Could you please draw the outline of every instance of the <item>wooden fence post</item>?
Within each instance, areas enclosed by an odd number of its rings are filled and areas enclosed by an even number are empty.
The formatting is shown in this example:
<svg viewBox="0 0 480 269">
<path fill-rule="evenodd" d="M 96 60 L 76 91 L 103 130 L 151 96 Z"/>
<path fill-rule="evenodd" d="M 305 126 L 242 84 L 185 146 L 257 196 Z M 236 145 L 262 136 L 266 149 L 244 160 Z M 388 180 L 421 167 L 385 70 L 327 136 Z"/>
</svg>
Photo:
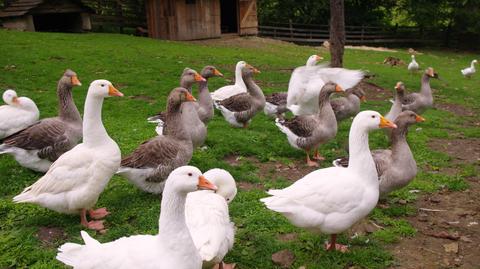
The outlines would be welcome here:
<svg viewBox="0 0 480 269">
<path fill-rule="evenodd" d="M 293 28 L 292 21 L 290 18 L 289 23 L 290 33 L 290 37 L 293 38 Z"/>
</svg>

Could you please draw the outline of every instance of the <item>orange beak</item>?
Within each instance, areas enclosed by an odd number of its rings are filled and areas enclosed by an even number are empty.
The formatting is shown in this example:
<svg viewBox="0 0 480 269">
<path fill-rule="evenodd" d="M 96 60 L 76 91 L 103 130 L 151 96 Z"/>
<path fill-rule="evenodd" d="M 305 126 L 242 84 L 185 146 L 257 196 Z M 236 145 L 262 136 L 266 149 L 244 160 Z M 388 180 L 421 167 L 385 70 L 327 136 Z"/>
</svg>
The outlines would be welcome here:
<svg viewBox="0 0 480 269">
<path fill-rule="evenodd" d="M 196 101 L 196 98 L 192 95 L 190 93 L 186 92 L 185 95 L 185 99 L 188 101 Z"/>
<path fill-rule="evenodd" d="M 426 119 L 418 115 L 416 117 L 416 122 L 424 122 L 425 120 Z"/>
<path fill-rule="evenodd" d="M 81 86 L 82 85 L 77 76 L 73 76 L 72 75 L 71 80 L 72 85 L 79 86 Z"/>
<path fill-rule="evenodd" d="M 379 127 L 382 128 L 397 128 L 397 125 L 388 120 L 382 116 L 381 115 Z"/>
<path fill-rule="evenodd" d="M 316 61 L 320 61 L 323 60 L 323 57 L 316 55 L 315 54 L 316 58 L 315 56 Z"/>
<path fill-rule="evenodd" d="M 206 79 L 202 77 L 202 76 L 197 73 L 196 72 L 194 79 L 195 77 L 195 81 L 199 82 L 202 81 L 206 81 Z"/>
<path fill-rule="evenodd" d="M 125 95 L 122 93 L 113 86 L 111 85 L 109 85 L 109 89 L 108 94 L 110 96 L 115 96 L 122 97 Z"/>
<path fill-rule="evenodd" d="M 344 91 L 342 87 L 341 86 L 337 84 L 335 87 L 335 91 L 338 92 L 343 92 Z"/>
<path fill-rule="evenodd" d="M 221 72 L 216 69 L 214 71 L 214 75 L 222 77 L 224 76 Z"/>
<path fill-rule="evenodd" d="M 202 174 L 198 179 L 198 185 L 197 185 L 199 189 L 203 189 L 212 190 L 216 191 L 217 190 L 217 186 L 216 186 L 205 178 Z"/>
<path fill-rule="evenodd" d="M 359 99 L 363 102 L 366 102 L 367 100 L 365 95 L 364 95 Z"/>
<path fill-rule="evenodd" d="M 18 97 L 14 96 L 12 99 L 12 103 L 17 104 L 19 104 L 20 103 L 18 99 Z"/>
</svg>

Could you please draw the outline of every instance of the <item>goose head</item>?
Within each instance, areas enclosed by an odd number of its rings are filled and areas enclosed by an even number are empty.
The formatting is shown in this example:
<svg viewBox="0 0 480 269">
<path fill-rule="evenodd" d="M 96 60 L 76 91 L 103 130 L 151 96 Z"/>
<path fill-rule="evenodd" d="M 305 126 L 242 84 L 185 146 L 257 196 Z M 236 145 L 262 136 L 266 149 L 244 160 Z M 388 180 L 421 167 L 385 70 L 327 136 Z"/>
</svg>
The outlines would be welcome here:
<svg viewBox="0 0 480 269">
<path fill-rule="evenodd" d="M 425 72 L 426 75 L 432 78 L 439 78 L 438 73 L 436 73 L 432 67 L 428 67 Z"/>
<path fill-rule="evenodd" d="M 412 54 L 411 57 L 412 61 L 415 61 L 415 55 Z"/>
<path fill-rule="evenodd" d="M 236 71 L 240 71 L 248 64 L 244 61 L 239 61 L 238 63 L 237 61 L 236 67 Z"/>
<path fill-rule="evenodd" d="M 328 82 L 322 87 L 321 92 L 329 95 L 335 92 L 344 92 L 344 89 L 339 85 L 333 82 Z"/>
<path fill-rule="evenodd" d="M 365 111 L 359 112 L 353 121 L 352 126 L 353 128 L 353 125 L 358 126 L 357 128 L 363 129 L 363 130 L 368 132 L 369 131 L 381 128 L 397 128 L 397 125 L 393 123 L 385 118 L 379 113 L 375 111 L 367 110 Z"/>
<path fill-rule="evenodd" d="M 204 67 L 201 72 L 201 76 L 206 79 L 213 77 L 223 77 L 223 74 L 217 69 L 213 66 L 209 66 L 211 65 Z"/>
<path fill-rule="evenodd" d="M 361 88 L 359 87 L 355 87 L 348 90 L 346 91 L 349 91 L 360 99 L 361 101 L 366 102 L 366 94 L 364 90 Z"/>
<path fill-rule="evenodd" d="M 120 97 L 125 96 L 121 92 L 114 87 L 110 81 L 101 79 L 102 80 L 96 80 L 91 83 L 88 90 L 88 95 L 90 95 L 101 98 L 104 98 L 112 96 L 118 96 Z"/>
<path fill-rule="evenodd" d="M 242 69 L 242 76 L 245 77 L 251 77 L 255 74 L 261 73 L 258 69 L 249 64 L 246 64 Z"/>
<path fill-rule="evenodd" d="M 399 81 L 400 82 L 397 82 L 394 88 L 398 93 L 401 93 L 405 91 L 405 86 L 403 82 Z"/>
<path fill-rule="evenodd" d="M 225 198 L 228 204 L 233 200 L 237 193 L 237 190 L 235 181 L 231 174 L 227 171 L 222 169 L 215 168 L 207 171 L 204 174 L 205 177 L 218 188 L 216 192 L 219 195 Z"/>
<path fill-rule="evenodd" d="M 472 62 L 472 65 L 479 63 L 478 62 L 475 58 Z"/>
<path fill-rule="evenodd" d="M 196 101 L 196 100 L 187 89 L 181 87 L 177 87 L 171 91 L 167 99 L 167 110 L 169 110 L 174 107 L 179 107 L 183 102 Z"/>
<path fill-rule="evenodd" d="M 323 60 L 323 57 L 322 57 L 318 55 L 312 55 L 307 59 L 306 66 L 315 66 L 319 61 Z"/>
<path fill-rule="evenodd" d="M 60 83 L 70 88 L 74 87 L 75 86 L 80 86 L 82 85 L 78 78 L 77 74 L 73 71 L 69 69 L 67 69 L 64 73 L 62 77 L 59 82 Z"/>
<path fill-rule="evenodd" d="M 202 175 L 201 171 L 197 168 L 192 166 L 182 166 L 177 168 L 171 172 L 166 181 L 165 190 L 169 189 L 175 192 L 185 194 L 201 189 L 213 190 L 217 190 L 217 187 L 206 178 Z"/>
<path fill-rule="evenodd" d="M 395 120 L 395 124 L 400 128 L 409 126 L 419 122 L 424 122 L 425 120 L 424 118 L 416 114 L 416 113 L 412 111 L 407 110 L 400 113 Z"/>
<path fill-rule="evenodd" d="M 199 74 L 198 73 L 198 72 L 190 68 L 185 68 L 181 76 L 181 80 L 189 84 L 194 84 L 192 83 L 197 82 L 206 81 L 206 79 Z"/>
<path fill-rule="evenodd" d="M 18 98 L 17 94 L 14 90 L 10 89 L 8 89 L 3 93 L 2 97 L 4 102 L 9 105 L 18 105 Z"/>
</svg>

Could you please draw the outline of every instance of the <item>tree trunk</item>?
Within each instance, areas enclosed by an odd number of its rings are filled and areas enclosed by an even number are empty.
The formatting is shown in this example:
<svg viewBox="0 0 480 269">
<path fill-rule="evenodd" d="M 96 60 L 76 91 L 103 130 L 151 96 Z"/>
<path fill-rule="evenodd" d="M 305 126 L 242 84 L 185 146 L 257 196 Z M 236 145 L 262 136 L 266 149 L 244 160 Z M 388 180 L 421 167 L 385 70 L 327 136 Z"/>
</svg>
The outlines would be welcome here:
<svg viewBox="0 0 480 269">
<path fill-rule="evenodd" d="M 331 67 L 343 67 L 343 59 L 345 40 L 345 31 L 344 8 L 344 0 L 330 0 L 330 16 L 331 14 L 330 23 L 330 41 Z"/>
</svg>

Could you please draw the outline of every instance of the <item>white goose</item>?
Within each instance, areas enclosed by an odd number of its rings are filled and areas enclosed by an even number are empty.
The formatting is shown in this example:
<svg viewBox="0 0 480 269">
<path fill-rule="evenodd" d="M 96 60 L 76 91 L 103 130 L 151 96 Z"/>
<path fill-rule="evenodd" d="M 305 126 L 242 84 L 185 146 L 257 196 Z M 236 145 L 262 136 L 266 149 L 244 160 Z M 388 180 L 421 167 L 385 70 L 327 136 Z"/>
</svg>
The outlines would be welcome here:
<svg viewBox="0 0 480 269">
<path fill-rule="evenodd" d="M 471 63 L 471 66 L 467 68 L 461 70 L 461 72 L 464 76 L 465 77 L 470 78 L 476 71 L 475 66 L 478 62 L 477 60 L 473 60 Z"/>
<path fill-rule="evenodd" d="M 266 96 L 266 103 L 264 109 L 264 113 L 269 116 L 273 116 L 284 113 L 288 110 L 286 106 L 287 100 L 287 96 L 288 96 L 287 92 L 277 92 Z M 306 66 L 315 66 L 319 61 L 323 60 L 323 57 L 316 55 L 312 55 L 307 59 Z M 326 65 L 322 66 L 326 67 Z"/>
<path fill-rule="evenodd" d="M 321 89 L 326 82 L 333 82 L 339 85 L 344 89 L 348 89 L 354 87 L 363 78 L 364 74 L 361 70 L 350 70 L 342 68 L 327 68 L 322 65 L 318 66 L 304 66 L 296 68 L 293 72 L 289 82 L 287 100 L 287 108 L 295 115 L 310 115 L 318 112 L 318 97 L 319 93 L 318 89 Z"/>
<path fill-rule="evenodd" d="M 411 55 L 411 61 L 408 66 L 407 69 L 412 73 L 417 72 L 419 69 L 419 65 L 416 61 L 415 59 L 415 55 Z"/>
<path fill-rule="evenodd" d="M 3 99 L 6 105 L 0 106 L 0 139 L 4 138 L 8 136 L 26 128 L 36 122 L 39 118 L 39 111 L 36 105 L 30 98 L 26 97 L 17 97 L 17 93 L 13 90 L 9 89 L 3 93 Z"/>
<path fill-rule="evenodd" d="M 212 98 L 214 101 L 218 101 L 223 100 L 237 94 L 247 92 L 247 89 L 245 84 L 242 78 L 242 69 L 248 64 L 244 61 L 240 61 L 236 64 L 235 73 L 235 84 L 233 85 L 229 85 L 222 87 L 211 93 Z"/>
<path fill-rule="evenodd" d="M 96 268 L 111 269 L 129 269 L 133 268 L 156 269 L 200 269 L 202 265 L 202 260 L 193 242 L 185 222 L 185 203 L 187 194 L 200 188 L 215 190 L 216 186 L 203 177 L 199 169 L 191 166 L 183 166 L 174 170 L 168 177 L 162 197 L 159 224 L 159 233 L 155 235 L 137 235 L 120 238 L 114 241 L 102 244 L 92 238 L 85 232 L 80 232 L 86 245 L 81 245 L 73 243 L 67 243 L 61 246 L 56 258 L 61 262 L 79 269 L 92 269 Z"/>
<path fill-rule="evenodd" d="M 233 246 L 235 229 L 234 223 L 230 221 L 228 205 L 234 198 L 237 192 L 235 181 L 229 172 L 222 169 L 212 169 L 204 173 L 204 176 L 210 180 L 210 182 L 217 186 L 217 191 L 207 190 L 202 190 L 194 192 L 188 194 L 186 202 L 185 212 L 186 222 L 194 242 L 203 261 L 203 268 L 210 269 L 216 265 L 222 263 L 223 268 L 229 267 L 234 268 L 230 265 L 227 265 L 222 262 L 223 258 Z"/>
<path fill-rule="evenodd" d="M 103 230 L 103 221 L 93 221 L 87 222 L 86 214 L 87 210 L 92 219 L 101 219 L 110 213 L 104 208 L 92 210 L 102 192 L 113 175 L 120 167 L 121 153 L 119 147 L 108 135 L 102 123 L 101 112 L 104 98 L 110 96 L 124 96 L 121 92 L 114 88 L 108 80 L 96 80 L 90 84 L 85 103 L 83 126 L 83 142 L 61 156 L 49 169 L 45 175 L 32 185 L 28 187 L 20 194 L 14 197 L 13 201 L 17 203 L 33 203 L 61 213 L 72 214 L 80 214 L 82 225 L 90 229 Z"/>
<path fill-rule="evenodd" d="M 346 230 L 359 220 L 367 216 L 377 203 L 379 195 L 379 186 L 376 168 L 369 149 L 368 138 L 369 131 L 385 127 L 396 128 L 396 125 L 387 120 L 376 111 L 362 111 L 354 119 L 350 129 L 349 140 L 350 156 L 348 168 L 331 167 L 317 170 L 310 173 L 285 189 L 268 191 L 271 197 L 260 199 L 268 208 L 284 215 L 296 226 L 304 228 L 317 233 L 331 234 L 331 243 L 326 247 L 330 250 L 346 250 L 346 246 L 336 245 L 336 235 Z"/>
</svg>

